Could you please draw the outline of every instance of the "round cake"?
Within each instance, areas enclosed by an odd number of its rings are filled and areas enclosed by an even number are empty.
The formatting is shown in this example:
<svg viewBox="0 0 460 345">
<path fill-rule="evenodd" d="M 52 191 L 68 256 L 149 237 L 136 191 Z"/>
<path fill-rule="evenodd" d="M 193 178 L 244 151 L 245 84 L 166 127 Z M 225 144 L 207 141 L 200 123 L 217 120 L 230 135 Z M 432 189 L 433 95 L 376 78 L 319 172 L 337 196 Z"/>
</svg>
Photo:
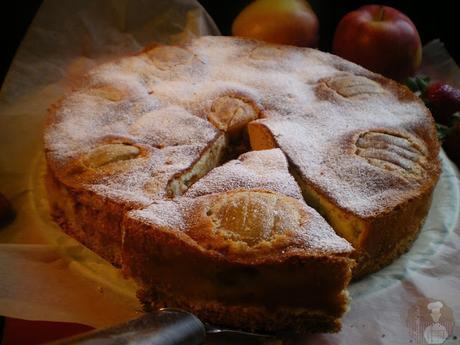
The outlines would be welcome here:
<svg viewBox="0 0 460 345">
<path fill-rule="evenodd" d="M 135 279 L 140 285 L 139 295 L 146 307 L 178 307 L 190 310 L 206 321 L 225 326 L 268 332 L 285 331 L 337 331 L 340 327 L 340 318 L 347 308 L 346 288 L 352 275 L 357 279 L 388 264 L 409 248 L 419 231 L 430 207 L 432 192 L 440 173 L 439 146 L 432 116 L 421 101 L 404 86 L 338 57 L 313 49 L 274 45 L 232 37 L 201 37 L 184 46 L 156 46 L 140 53 L 98 66 L 83 77 L 79 87 L 51 107 L 45 130 L 45 149 L 48 168 L 47 185 L 52 216 L 64 231 Z"/>
</svg>

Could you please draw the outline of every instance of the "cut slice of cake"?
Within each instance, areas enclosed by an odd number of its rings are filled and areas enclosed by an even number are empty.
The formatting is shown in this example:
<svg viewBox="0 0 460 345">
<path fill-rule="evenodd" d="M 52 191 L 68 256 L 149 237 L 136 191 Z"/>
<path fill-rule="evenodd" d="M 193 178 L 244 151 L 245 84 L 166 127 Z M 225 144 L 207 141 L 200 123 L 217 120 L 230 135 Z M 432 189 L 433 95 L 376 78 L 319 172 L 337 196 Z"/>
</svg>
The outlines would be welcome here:
<svg viewBox="0 0 460 345">
<path fill-rule="evenodd" d="M 145 305 L 153 308 L 166 307 L 177 307 L 192 311 L 202 320 L 218 325 L 262 332 L 296 331 L 301 332 L 333 332 L 340 329 L 340 317 L 347 309 L 348 298 L 346 288 L 351 277 L 351 269 L 354 261 L 349 257 L 353 249 L 348 242 L 338 236 L 319 214 L 300 200 L 277 193 L 265 191 L 244 191 L 240 190 L 206 195 L 194 198 L 181 197 L 174 200 L 159 200 L 143 210 L 130 211 L 124 221 L 123 269 L 140 284 L 142 291 L 140 295 Z"/>
</svg>

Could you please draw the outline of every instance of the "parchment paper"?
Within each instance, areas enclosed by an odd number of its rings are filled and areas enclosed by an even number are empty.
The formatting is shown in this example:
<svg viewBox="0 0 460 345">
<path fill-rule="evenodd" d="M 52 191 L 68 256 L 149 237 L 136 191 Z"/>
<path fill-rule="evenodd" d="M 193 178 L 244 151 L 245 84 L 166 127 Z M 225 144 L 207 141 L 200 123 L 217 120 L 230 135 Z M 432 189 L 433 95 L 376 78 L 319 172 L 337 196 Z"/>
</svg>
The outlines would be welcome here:
<svg viewBox="0 0 460 345">
<path fill-rule="evenodd" d="M 48 0 L 43 3 L 19 49 L 5 80 L 0 93 L 0 189 L 12 202 L 17 214 L 15 222 L 6 228 L 0 230 L 0 315 L 33 320 L 70 321 L 98 327 L 133 318 L 141 310 L 135 295 L 135 286 L 133 282 L 122 278 L 120 272 L 72 239 L 63 234 L 49 217 L 43 183 L 44 165 L 42 135 L 43 123 L 49 106 L 70 90 L 72 77 L 105 60 L 136 51 L 152 43 L 179 43 L 196 36 L 219 33 L 218 29 L 197 1 L 177 0 L 95 0 Z"/>
<path fill-rule="evenodd" d="M 176 43 L 197 35 L 220 34 L 213 22 L 194 0 L 155 0 L 121 1 L 113 0 L 65 1 L 44 1 L 16 56 L 0 93 L 0 189 L 13 203 L 18 215 L 14 223 L 0 231 L 0 315 L 33 320 L 66 321 L 100 327 L 135 317 L 140 311 L 133 282 L 122 277 L 120 272 L 64 234 L 50 220 L 43 183 L 44 163 L 41 135 L 46 109 L 73 85 L 67 80 L 100 62 L 136 50 L 153 42 Z M 321 334 L 278 340 L 285 344 L 406 344 L 427 343 L 423 336 L 430 301 L 443 301 L 441 324 L 447 327 L 450 336 L 443 344 L 459 344 L 460 328 L 460 185 L 458 172 L 442 152 L 443 173 L 434 194 L 433 205 L 421 234 L 408 253 L 383 270 L 350 286 L 351 309 L 343 318 L 343 331 L 334 335 Z M 453 85 L 460 81 L 458 68 L 442 50 L 442 42 L 434 41 L 423 50 L 426 62 L 423 71 L 438 79 L 447 73 Z M 208 343 L 256 344 L 275 341 L 218 335 L 210 337 Z"/>
</svg>

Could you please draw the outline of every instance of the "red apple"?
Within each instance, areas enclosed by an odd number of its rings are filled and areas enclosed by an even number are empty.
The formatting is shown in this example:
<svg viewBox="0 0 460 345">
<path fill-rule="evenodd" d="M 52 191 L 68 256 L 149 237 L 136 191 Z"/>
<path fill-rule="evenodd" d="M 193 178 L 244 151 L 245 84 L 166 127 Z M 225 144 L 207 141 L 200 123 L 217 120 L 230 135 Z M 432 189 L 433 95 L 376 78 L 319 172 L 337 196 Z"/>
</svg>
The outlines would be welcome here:
<svg viewBox="0 0 460 345">
<path fill-rule="evenodd" d="M 267 42 L 281 44 L 286 44 L 298 46 L 316 46 L 318 39 L 319 23 L 316 15 L 306 1 L 302 0 L 256 0 L 248 5 L 235 19 L 232 26 L 232 35 L 262 40 Z"/>
<path fill-rule="evenodd" d="M 378 5 L 367 5 L 345 15 L 338 24 L 334 37 L 332 49 L 333 53 L 363 66 L 373 71 L 394 79 L 401 81 L 414 74 L 420 65 L 422 50 L 420 37 L 415 26 L 407 16 L 394 8 Z"/>
</svg>

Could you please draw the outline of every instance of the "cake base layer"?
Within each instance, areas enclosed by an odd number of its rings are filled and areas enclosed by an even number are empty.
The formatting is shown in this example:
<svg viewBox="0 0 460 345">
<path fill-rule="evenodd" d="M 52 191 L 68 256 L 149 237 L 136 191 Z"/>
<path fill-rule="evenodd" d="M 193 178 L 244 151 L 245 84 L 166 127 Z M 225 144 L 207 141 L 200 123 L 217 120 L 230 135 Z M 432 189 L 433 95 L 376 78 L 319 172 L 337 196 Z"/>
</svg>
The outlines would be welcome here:
<svg viewBox="0 0 460 345">
<path fill-rule="evenodd" d="M 212 326 L 243 330 L 263 334 L 277 334 L 281 333 L 292 334 L 319 333 L 334 333 L 339 331 L 342 325 L 339 317 L 332 317 L 324 312 L 298 308 L 282 308 L 275 310 L 263 307 L 246 306 L 232 306 L 226 305 L 216 302 L 193 300 L 188 298 L 183 299 L 179 299 L 175 296 L 168 295 L 165 291 L 158 290 L 153 288 L 148 290 L 139 290 L 138 297 L 142 303 L 146 312 L 165 307 L 175 307 L 190 311 L 205 322 L 209 322 Z"/>
</svg>

